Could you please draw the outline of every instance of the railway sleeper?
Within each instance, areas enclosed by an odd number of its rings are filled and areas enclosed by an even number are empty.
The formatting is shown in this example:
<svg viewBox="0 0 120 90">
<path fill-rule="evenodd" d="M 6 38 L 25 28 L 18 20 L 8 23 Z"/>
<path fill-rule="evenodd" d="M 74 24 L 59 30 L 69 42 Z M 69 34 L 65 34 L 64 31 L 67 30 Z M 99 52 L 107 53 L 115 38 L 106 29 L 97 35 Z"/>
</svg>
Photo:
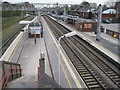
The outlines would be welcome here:
<svg viewBox="0 0 120 90">
<path fill-rule="evenodd" d="M 79 70 L 81 72 L 82 72 L 85 71 L 83 72 L 87 71 L 85 68 L 76 67 L 78 71 Z"/>
<path fill-rule="evenodd" d="M 99 90 L 99 88 L 103 88 L 99 85 L 92 85 L 88 87 L 91 89 Z"/>
<path fill-rule="evenodd" d="M 84 72 L 79 70 L 80 73 L 83 74 L 89 74 L 89 72 L 87 71 Z"/>
<path fill-rule="evenodd" d="M 119 76 L 115 74 L 111 74 L 113 75 L 109 75 L 110 77 L 115 78 L 119 78 Z"/>
<path fill-rule="evenodd" d="M 80 62 L 79 61 L 77 58 L 76 61 L 72 61 L 71 59 L 71 61 L 77 65 L 78 65 L 78 64 L 82 66 L 84 65 Z"/>
<path fill-rule="evenodd" d="M 83 64 L 79 63 L 75 63 L 77 62 L 73 63 L 78 67 L 84 67 Z"/>
<path fill-rule="evenodd" d="M 105 73 L 110 74 L 114 74 L 114 72 L 112 71 L 108 71 Z"/>
<path fill-rule="evenodd" d="M 78 69 L 82 72 L 88 72 L 88 70 L 84 69 Z"/>
<path fill-rule="evenodd" d="M 106 65 L 100 64 L 99 65 L 99 66 L 102 70 L 104 67 L 108 67 Z"/>
<path fill-rule="evenodd" d="M 95 79 L 91 78 L 93 79 L 87 79 L 84 81 L 89 82 L 95 82 Z"/>
<path fill-rule="evenodd" d="M 114 79 L 116 82 L 120 82 L 120 79 L 118 78 Z"/>
<path fill-rule="evenodd" d="M 84 66 L 80 65 L 74 65 L 77 67 L 83 69 L 81 68 L 86 69 Z"/>
<path fill-rule="evenodd" d="M 98 85 L 98 82 L 87 82 L 87 83 L 89 86 L 94 85 Z"/>
<path fill-rule="evenodd" d="M 88 77 L 82 77 L 86 80 L 91 79 L 94 79 L 94 81 L 96 80 L 92 77 L 94 76 L 90 76 Z"/>
<path fill-rule="evenodd" d="M 87 68 L 78 68 L 78 70 L 83 71 L 89 71 L 85 69 Z"/>
<path fill-rule="evenodd" d="M 84 77 L 85 76 L 91 76 L 91 74 L 83 74 L 82 76 Z"/>
<path fill-rule="evenodd" d="M 84 68 L 85 70 L 85 67 L 81 65 L 77 64 L 73 64 L 78 68 L 82 68 L 80 69 Z"/>
<path fill-rule="evenodd" d="M 80 75 L 84 78 L 85 77 L 86 78 L 87 77 L 91 77 L 91 75 Z"/>
<path fill-rule="evenodd" d="M 113 79 L 118 78 L 120 79 L 120 77 L 116 75 L 117 76 L 112 76 Z"/>
<path fill-rule="evenodd" d="M 114 73 L 110 73 L 107 75 L 112 76 L 116 76 L 116 74 Z"/>
</svg>

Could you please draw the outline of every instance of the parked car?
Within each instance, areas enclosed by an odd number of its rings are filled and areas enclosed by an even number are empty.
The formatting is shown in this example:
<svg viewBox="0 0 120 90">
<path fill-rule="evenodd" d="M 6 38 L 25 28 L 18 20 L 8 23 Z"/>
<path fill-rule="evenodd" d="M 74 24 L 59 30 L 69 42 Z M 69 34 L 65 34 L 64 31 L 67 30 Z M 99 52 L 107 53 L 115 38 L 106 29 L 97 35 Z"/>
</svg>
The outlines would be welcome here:
<svg viewBox="0 0 120 90">
<path fill-rule="evenodd" d="M 103 18 L 102 23 L 105 23 L 110 24 L 110 21 L 105 19 L 104 20 Z"/>
</svg>

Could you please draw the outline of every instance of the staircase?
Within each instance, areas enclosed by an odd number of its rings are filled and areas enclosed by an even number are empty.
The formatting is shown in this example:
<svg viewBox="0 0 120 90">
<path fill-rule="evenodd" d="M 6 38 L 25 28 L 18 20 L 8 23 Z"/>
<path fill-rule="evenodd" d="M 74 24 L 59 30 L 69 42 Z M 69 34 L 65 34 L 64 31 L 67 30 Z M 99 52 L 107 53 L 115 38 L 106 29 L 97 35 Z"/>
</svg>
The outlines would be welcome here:
<svg viewBox="0 0 120 90">
<path fill-rule="evenodd" d="M 40 60 L 41 64 L 40 62 L 37 72 L 38 73 L 34 73 L 32 72 L 28 74 L 28 73 L 30 70 L 30 68 L 24 71 L 21 68 L 20 64 L 18 64 L 10 62 L 0 61 L 0 90 L 8 89 L 21 88 L 23 89 L 28 88 L 28 89 L 31 88 L 35 88 L 33 89 L 38 88 L 63 88 L 57 84 L 53 79 L 54 78 L 52 78 L 45 73 L 45 66 L 44 61 L 45 60 L 41 59 Z M 33 68 L 32 66 L 31 68 Z M 25 69 L 24 67 L 23 69 Z"/>
</svg>

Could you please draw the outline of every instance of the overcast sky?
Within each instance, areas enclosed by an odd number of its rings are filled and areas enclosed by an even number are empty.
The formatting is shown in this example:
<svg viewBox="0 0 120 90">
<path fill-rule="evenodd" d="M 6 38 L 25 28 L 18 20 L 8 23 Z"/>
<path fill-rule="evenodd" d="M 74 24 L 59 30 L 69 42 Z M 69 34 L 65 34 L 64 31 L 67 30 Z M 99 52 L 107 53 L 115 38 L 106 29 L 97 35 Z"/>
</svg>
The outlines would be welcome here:
<svg viewBox="0 0 120 90">
<path fill-rule="evenodd" d="M 71 4 L 79 4 L 83 1 L 93 2 L 99 4 L 103 4 L 104 2 L 111 1 L 116 1 L 114 0 L 2 0 L 5 1 L 13 3 L 24 2 L 37 3 L 56 3 L 56 2 L 60 3 Z"/>
</svg>

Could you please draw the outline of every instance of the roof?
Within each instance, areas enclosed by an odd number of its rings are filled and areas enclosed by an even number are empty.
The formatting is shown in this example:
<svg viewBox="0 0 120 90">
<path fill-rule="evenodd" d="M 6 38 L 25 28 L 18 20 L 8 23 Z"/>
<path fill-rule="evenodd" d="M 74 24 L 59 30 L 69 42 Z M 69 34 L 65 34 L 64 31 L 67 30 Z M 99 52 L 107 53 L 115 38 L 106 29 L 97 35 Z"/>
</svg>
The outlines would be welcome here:
<svg viewBox="0 0 120 90">
<path fill-rule="evenodd" d="M 40 26 L 40 23 L 38 22 L 33 22 L 28 25 L 30 26 Z"/>
<path fill-rule="evenodd" d="M 92 23 L 96 23 L 97 21 L 93 19 L 88 19 L 76 18 L 70 18 L 76 21 L 77 22 L 81 22 Z"/>
<path fill-rule="evenodd" d="M 108 9 L 102 12 L 105 14 L 116 14 L 116 10 L 114 9 Z"/>
</svg>

